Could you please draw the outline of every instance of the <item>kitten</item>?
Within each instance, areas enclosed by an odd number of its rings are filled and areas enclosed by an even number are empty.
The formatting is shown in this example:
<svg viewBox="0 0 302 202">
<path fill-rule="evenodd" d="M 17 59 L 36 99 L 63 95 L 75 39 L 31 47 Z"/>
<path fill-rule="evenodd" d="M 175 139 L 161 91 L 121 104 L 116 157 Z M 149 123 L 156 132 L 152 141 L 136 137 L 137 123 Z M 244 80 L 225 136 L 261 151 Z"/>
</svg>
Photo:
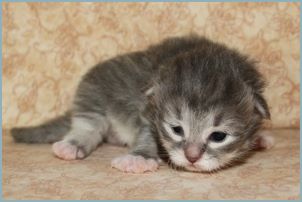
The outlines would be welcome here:
<svg viewBox="0 0 302 202">
<path fill-rule="evenodd" d="M 273 139 L 258 132 L 263 120 L 270 118 L 268 106 L 263 96 L 264 81 L 252 62 L 236 51 L 202 37 L 192 36 L 168 38 L 157 45 L 151 46 L 146 50 L 118 56 L 103 62 L 92 68 L 83 78 L 78 87 L 73 104 L 66 114 L 36 127 L 13 128 L 11 132 L 15 142 L 36 143 L 54 143 L 52 147 L 54 154 L 58 157 L 65 160 L 82 159 L 86 157 L 102 142 L 126 145 L 130 147 L 130 154 L 114 159 L 111 163 L 113 167 L 125 172 L 141 173 L 158 169 L 160 158 L 169 162 L 173 167 L 177 167 L 192 171 L 213 171 L 231 164 L 235 161 L 242 158 L 254 148 L 270 148 L 273 144 Z"/>
</svg>

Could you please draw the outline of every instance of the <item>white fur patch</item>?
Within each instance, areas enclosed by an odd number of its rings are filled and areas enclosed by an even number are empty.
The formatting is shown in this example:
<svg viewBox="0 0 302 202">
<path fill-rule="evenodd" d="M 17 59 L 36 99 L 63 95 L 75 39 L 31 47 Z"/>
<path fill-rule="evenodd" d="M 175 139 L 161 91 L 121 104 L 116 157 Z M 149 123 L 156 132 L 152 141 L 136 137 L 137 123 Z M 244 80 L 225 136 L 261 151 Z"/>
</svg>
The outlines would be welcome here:
<svg viewBox="0 0 302 202">
<path fill-rule="evenodd" d="M 218 169 L 220 167 L 220 163 L 219 162 L 217 159 L 210 156 L 206 153 L 204 153 L 204 154 L 201 159 L 201 160 L 196 163 L 196 167 L 199 169 L 200 169 L 204 171 L 212 171 Z"/>
<path fill-rule="evenodd" d="M 190 164 L 188 160 L 186 158 L 184 154 L 184 151 L 181 149 L 175 149 L 170 151 L 169 150 L 170 157 L 173 163 L 179 166 L 184 166 L 184 167 Z"/>
<path fill-rule="evenodd" d="M 135 136 L 136 138 L 138 131 L 139 133 L 138 128 L 135 128 L 131 126 L 132 125 L 128 123 L 124 123 L 117 119 L 113 116 L 109 116 L 108 118 L 111 124 L 112 128 L 112 130 L 118 141 L 119 141 L 123 144 L 127 144 L 129 146 L 133 145 L 135 141 Z"/>
<path fill-rule="evenodd" d="M 151 96 L 149 95 L 153 94 L 154 90 L 154 87 L 153 87 L 149 88 L 149 89 L 145 91 L 145 95 L 147 96 Z"/>
<path fill-rule="evenodd" d="M 90 121 L 84 118 L 76 117 L 72 119 L 72 127 L 78 129 L 82 130 L 89 131 L 95 130 L 95 128 L 92 123 L 88 122 Z"/>
</svg>

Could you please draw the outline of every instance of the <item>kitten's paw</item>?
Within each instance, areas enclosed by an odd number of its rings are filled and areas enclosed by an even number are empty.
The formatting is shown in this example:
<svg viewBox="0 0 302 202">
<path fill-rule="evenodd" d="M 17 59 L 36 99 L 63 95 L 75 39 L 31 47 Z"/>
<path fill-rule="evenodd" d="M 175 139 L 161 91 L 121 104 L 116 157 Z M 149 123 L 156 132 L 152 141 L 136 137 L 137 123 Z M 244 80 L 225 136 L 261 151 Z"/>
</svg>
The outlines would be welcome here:
<svg viewBox="0 0 302 202">
<path fill-rule="evenodd" d="M 85 153 L 78 147 L 77 146 L 70 143 L 66 141 L 60 141 L 58 142 L 57 142 L 52 145 L 52 149 L 55 155 L 60 158 L 66 160 L 68 160 L 81 159 L 85 157 Z"/>
<path fill-rule="evenodd" d="M 261 131 L 256 139 L 254 143 L 254 149 L 258 150 L 262 150 L 266 149 L 264 150 L 270 149 L 274 146 L 275 142 L 273 137 L 271 135 L 272 133 L 268 131 Z"/>
<path fill-rule="evenodd" d="M 152 172 L 157 170 L 159 166 L 158 162 L 154 159 L 145 159 L 145 158 L 141 156 L 129 155 L 131 154 L 119 157 L 118 157 L 112 160 L 111 165 L 111 166 L 120 170 L 124 172 L 137 173 L 142 173 L 150 171 Z"/>
</svg>

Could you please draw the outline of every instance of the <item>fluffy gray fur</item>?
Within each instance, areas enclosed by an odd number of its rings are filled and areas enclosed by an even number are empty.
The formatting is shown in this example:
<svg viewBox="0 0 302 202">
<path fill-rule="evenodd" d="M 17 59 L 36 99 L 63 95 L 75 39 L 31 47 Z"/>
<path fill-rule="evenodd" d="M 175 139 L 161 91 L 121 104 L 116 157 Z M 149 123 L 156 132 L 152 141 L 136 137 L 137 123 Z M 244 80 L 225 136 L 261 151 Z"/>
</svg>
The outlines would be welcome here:
<svg viewBox="0 0 302 202">
<path fill-rule="evenodd" d="M 83 158 L 89 155 L 103 141 L 125 144 L 131 148 L 130 154 L 153 159 L 160 157 L 168 161 L 173 165 L 194 171 L 212 171 L 227 165 L 240 158 L 250 151 L 257 131 L 261 125 L 262 120 L 270 117 L 268 107 L 263 95 L 264 81 L 252 62 L 246 57 L 223 45 L 198 36 L 168 38 L 157 45 L 151 46 L 146 50 L 118 56 L 103 62 L 92 68 L 83 78 L 77 90 L 73 105 L 65 115 L 36 127 L 16 128 L 11 130 L 15 142 L 38 143 L 50 143 L 61 141 L 77 147 L 75 158 Z M 202 156 L 194 166 L 186 160 L 185 149 L 189 145 L 194 145 L 202 149 Z M 226 133 L 229 143 L 214 143 L 209 140 L 210 135 L 217 131 Z M 173 128 L 178 126 L 182 128 L 181 134 L 173 134 Z"/>
</svg>

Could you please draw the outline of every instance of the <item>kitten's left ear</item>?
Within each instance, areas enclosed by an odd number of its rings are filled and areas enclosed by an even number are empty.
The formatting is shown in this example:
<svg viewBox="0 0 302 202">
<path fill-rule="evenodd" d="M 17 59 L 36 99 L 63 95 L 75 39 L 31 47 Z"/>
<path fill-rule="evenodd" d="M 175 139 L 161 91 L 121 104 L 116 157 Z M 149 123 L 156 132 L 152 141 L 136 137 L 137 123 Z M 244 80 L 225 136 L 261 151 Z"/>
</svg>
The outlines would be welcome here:
<svg viewBox="0 0 302 202">
<path fill-rule="evenodd" d="M 255 93 L 254 96 L 255 108 L 257 112 L 258 113 L 265 119 L 270 119 L 270 114 L 268 105 L 266 101 L 262 95 L 258 93 Z"/>
</svg>

